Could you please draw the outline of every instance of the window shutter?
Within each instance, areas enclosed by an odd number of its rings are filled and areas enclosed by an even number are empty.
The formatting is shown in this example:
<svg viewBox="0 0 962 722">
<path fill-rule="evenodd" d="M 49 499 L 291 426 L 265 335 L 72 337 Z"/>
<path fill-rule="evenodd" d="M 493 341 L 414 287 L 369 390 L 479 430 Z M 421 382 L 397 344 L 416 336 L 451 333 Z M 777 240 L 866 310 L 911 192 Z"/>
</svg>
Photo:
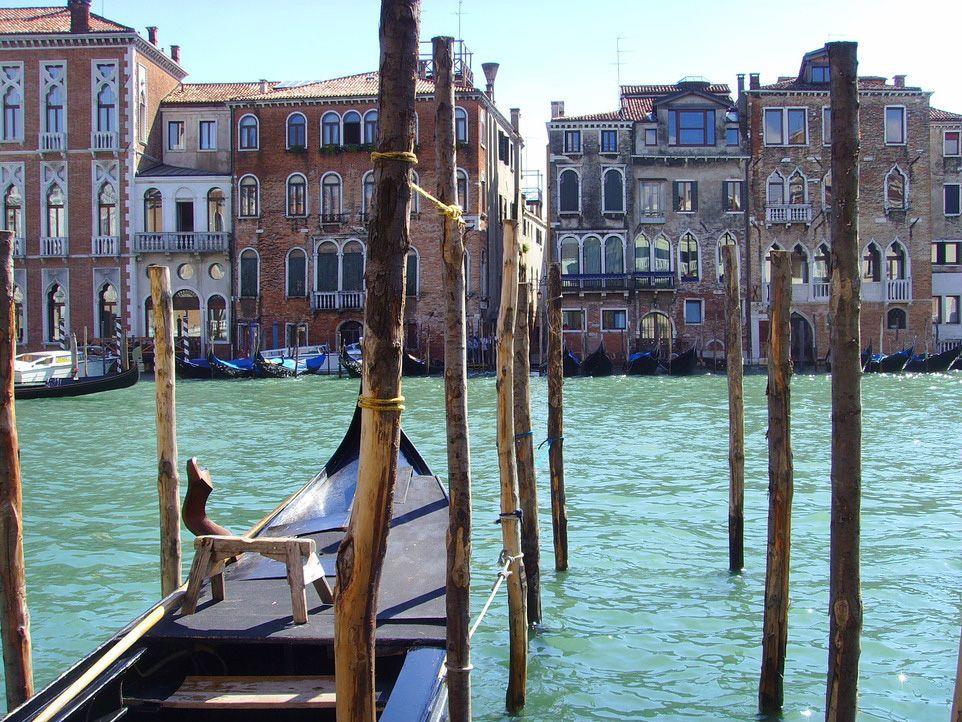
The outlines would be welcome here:
<svg viewBox="0 0 962 722">
<path fill-rule="evenodd" d="M 675 181 L 672 185 L 673 189 L 673 210 L 677 212 L 680 208 L 680 197 L 679 182 Z"/>
<path fill-rule="evenodd" d="M 698 209 L 698 182 L 691 182 L 691 194 L 692 206 L 691 210 L 695 213 Z"/>
</svg>

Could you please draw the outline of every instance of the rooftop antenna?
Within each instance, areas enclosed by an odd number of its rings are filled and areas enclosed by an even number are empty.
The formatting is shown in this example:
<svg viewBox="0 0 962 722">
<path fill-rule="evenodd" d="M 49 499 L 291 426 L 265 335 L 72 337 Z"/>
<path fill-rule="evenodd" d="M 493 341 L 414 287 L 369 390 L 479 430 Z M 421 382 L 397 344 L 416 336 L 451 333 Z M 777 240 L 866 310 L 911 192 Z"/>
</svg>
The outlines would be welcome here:
<svg viewBox="0 0 962 722">
<path fill-rule="evenodd" d="M 458 0 L 458 8 L 455 14 L 457 15 L 458 21 L 458 40 L 463 40 L 462 29 L 462 16 L 465 14 L 463 10 L 463 0 Z"/>
<path fill-rule="evenodd" d="M 623 59 L 623 55 L 628 53 L 629 51 L 621 49 L 621 41 L 626 38 L 620 35 L 616 37 L 616 61 L 612 64 L 616 65 L 617 73 L 617 79 L 619 98 L 620 102 L 621 84 L 621 68 L 625 61 Z"/>
</svg>

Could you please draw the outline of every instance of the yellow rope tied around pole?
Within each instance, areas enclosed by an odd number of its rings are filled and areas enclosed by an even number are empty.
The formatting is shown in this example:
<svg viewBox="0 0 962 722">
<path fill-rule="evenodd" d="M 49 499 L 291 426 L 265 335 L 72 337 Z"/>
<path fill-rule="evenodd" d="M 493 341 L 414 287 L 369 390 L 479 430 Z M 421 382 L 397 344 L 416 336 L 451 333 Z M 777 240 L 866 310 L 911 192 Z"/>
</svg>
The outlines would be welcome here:
<svg viewBox="0 0 962 722">
<path fill-rule="evenodd" d="M 359 396 L 357 404 L 359 407 L 379 411 L 395 411 L 400 412 L 405 409 L 404 403 L 405 399 L 404 396 L 386 399 L 379 399 L 367 396 Z"/>
<path fill-rule="evenodd" d="M 449 218 L 460 226 L 464 227 L 463 209 L 455 204 L 446 204 L 416 184 L 411 183 L 411 188 L 419 194 L 437 206 L 440 215 Z M 380 152 L 374 151 L 371 155 L 372 163 L 381 160 L 393 160 L 417 164 L 418 160 L 415 153 L 406 151 L 398 151 Z"/>
</svg>

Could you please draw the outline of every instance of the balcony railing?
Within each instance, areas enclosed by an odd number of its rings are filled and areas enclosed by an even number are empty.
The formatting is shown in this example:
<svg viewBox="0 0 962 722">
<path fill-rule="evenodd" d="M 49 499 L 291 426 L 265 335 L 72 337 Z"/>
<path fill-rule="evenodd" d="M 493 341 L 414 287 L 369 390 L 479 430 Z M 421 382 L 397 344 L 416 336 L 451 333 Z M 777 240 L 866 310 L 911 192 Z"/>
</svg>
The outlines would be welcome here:
<svg viewBox="0 0 962 722">
<path fill-rule="evenodd" d="M 649 290 L 672 289 L 676 288 L 676 276 L 674 271 L 658 271 L 640 272 L 636 271 L 633 275 L 634 287 L 639 290 Z"/>
<path fill-rule="evenodd" d="M 41 240 L 41 256 L 56 257 L 63 257 L 68 256 L 69 246 L 67 237 L 43 237 Z"/>
<path fill-rule="evenodd" d="M 665 211 L 659 210 L 642 210 L 639 214 L 639 223 L 656 223 L 661 224 L 666 222 L 666 215 Z"/>
<path fill-rule="evenodd" d="M 824 301 L 829 300 L 831 284 L 828 282 L 813 282 L 811 285 L 811 296 L 813 301 Z"/>
<path fill-rule="evenodd" d="M 118 149 L 118 136 L 117 132 L 111 131 L 91 131 L 91 148 L 96 151 L 112 151 Z"/>
<path fill-rule="evenodd" d="M 886 283 L 886 300 L 891 301 L 912 301 L 912 289 L 911 278 L 905 279 L 889 279 Z"/>
<path fill-rule="evenodd" d="M 66 137 L 66 133 L 62 132 L 47 132 L 39 134 L 39 147 L 41 151 L 65 151 L 67 147 Z"/>
<path fill-rule="evenodd" d="M 623 274 L 570 274 L 562 276 L 562 290 L 566 292 L 614 292 L 625 291 L 629 289 L 630 275 Z"/>
<path fill-rule="evenodd" d="M 322 225 L 340 225 L 348 223 L 351 215 L 349 212 L 340 212 L 338 213 L 322 213 L 320 217 L 320 221 Z"/>
<path fill-rule="evenodd" d="M 810 223 L 812 219 L 812 206 L 809 204 L 779 204 L 779 205 L 766 205 L 766 221 L 769 223 L 781 224 L 804 223 Z"/>
<path fill-rule="evenodd" d="M 16 258 L 21 258 L 26 255 L 25 250 L 25 239 L 21 237 L 13 237 L 13 256 Z"/>
<path fill-rule="evenodd" d="M 97 256 L 115 256 L 119 255 L 120 244 L 119 237 L 115 236 L 97 236 L 92 238 L 92 255 Z"/>
<path fill-rule="evenodd" d="M 316 311 L 354 310 L 363 309 L 366 295 L 365 291 L 325 291 L 323 292 L 314 292 L 312 296 L 312 307 Z"/>
<path fill-rule="evenodd" d="M 135 235 L 134 249 L 135 253 L 154 252 L 172 253 L 177 252 L 197 253 L 210 252 L 227 252 L 231 233 L 225 232 L 163 232 L 161 233 L 139 233 Z"/>
</svg>

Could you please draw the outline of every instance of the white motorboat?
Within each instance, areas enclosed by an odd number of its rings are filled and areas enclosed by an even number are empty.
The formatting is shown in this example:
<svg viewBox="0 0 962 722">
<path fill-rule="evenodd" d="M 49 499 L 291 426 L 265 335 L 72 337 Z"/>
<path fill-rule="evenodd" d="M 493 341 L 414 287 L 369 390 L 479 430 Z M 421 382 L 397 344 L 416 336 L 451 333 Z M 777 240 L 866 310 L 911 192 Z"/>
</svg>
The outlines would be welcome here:
<svg viewBox="0 0 962 722">
<path fill-rule="evenodd" d="M 71 352 L 67 350 L 58 350 L 24 353 L 16 356 L 14 362 L 14 378 L 15 384 L 44 384 L 51 378 L 70 378 L 74 376 Z M 110 367 L 102 356 L 91 356 L 90 360 L 85 360 L 85 355 L 81 352 L 77 354 L 78 376 L 93 375 L 103 375 L 107 373 L 106 367 Z"/>
</svg>

